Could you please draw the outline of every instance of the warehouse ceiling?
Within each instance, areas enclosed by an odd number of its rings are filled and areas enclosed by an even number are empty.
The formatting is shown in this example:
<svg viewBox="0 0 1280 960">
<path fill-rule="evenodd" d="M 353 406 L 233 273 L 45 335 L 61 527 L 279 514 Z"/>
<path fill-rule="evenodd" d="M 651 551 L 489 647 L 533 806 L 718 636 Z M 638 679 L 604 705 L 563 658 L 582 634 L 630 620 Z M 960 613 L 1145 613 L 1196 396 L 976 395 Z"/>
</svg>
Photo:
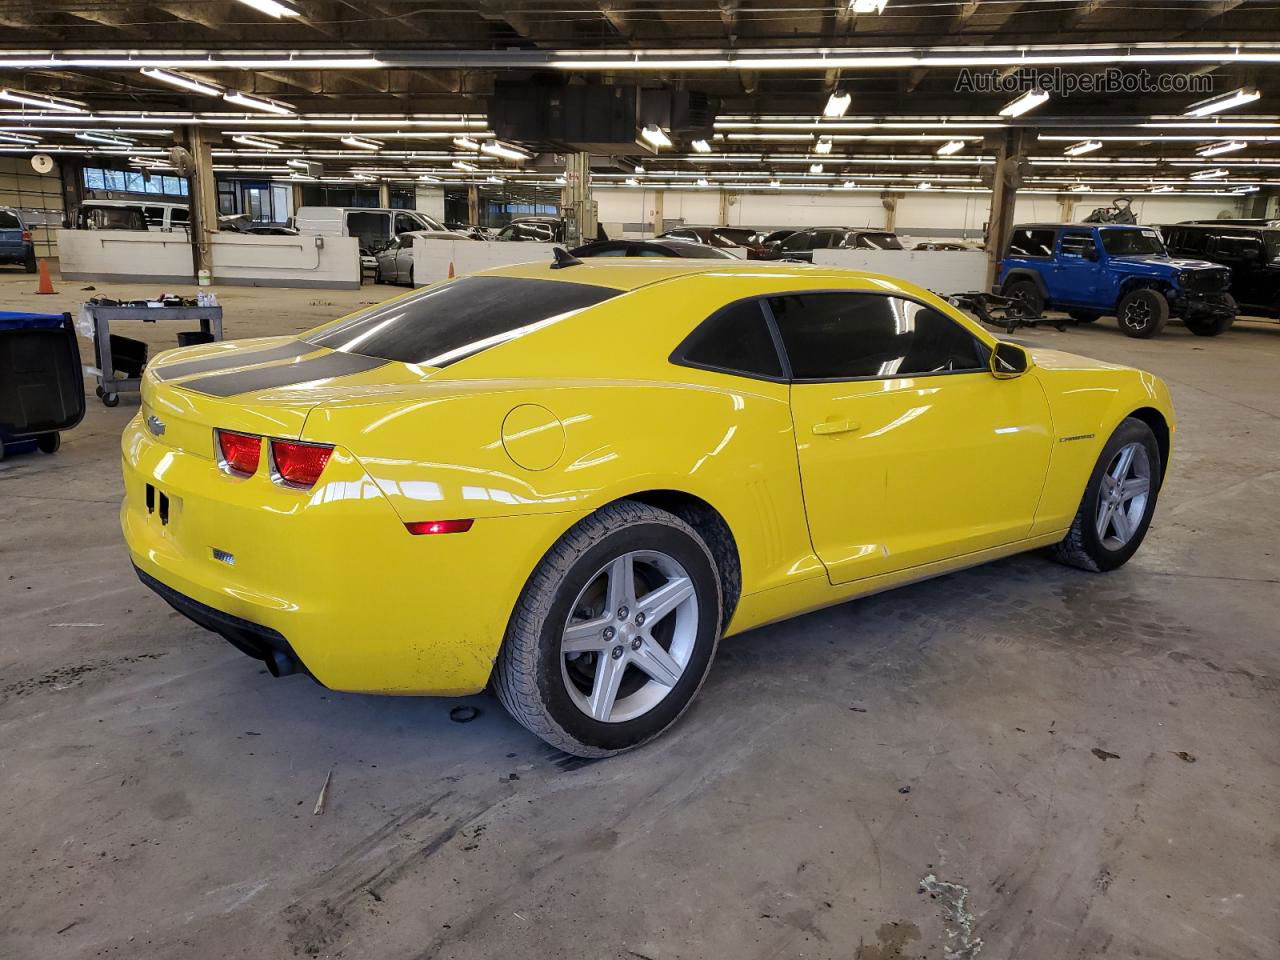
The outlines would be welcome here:
<svg viewBox="0 0 1280 960">
<path fill-rule="evenodd" d="M 555 157 L 576 144 L 553 136 L 498 139 L 490 118 L 493 99 L 514 91 L 593 86 L 671 90 L 714 108 L 701 129 L 658 126 L 657 147 L 637 131 L 633 142 L 594 146 L 597 186 L 806 191 L 828 190 L 985 192 L 997 148 L 1014 136 L 1028 160 L 1021 169 L 1022 189 L 1048 192 L 1232 194 L 1267 190 L 1280 176 L 1280 0 L 645 0 L 295 0 L 169 0 L 161 3 L 0 1 L 0 89 L 0 152 L 97 155 L 159 169 L 186 126 L 199 125 L 214 139 L 215 168 L 234 176 L 410 181 L 554 186 L 561 172 Z M 1034 80 L 1034 70 L 1049 94 L 1017 117 L 1008 109 Z M 1215 98 L 1228 99 L 1192 117 L 1192 105 Z M 322 164 L 304 172 L 298 160 Z"/>
</svg>

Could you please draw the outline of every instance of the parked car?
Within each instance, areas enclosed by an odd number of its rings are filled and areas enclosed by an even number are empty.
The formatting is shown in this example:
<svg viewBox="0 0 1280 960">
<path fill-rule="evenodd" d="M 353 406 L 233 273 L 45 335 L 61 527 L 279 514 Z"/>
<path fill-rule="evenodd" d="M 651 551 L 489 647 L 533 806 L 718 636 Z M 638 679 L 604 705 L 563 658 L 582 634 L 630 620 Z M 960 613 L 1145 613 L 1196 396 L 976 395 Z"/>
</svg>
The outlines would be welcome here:
<svg viewBox="0 0 1280 960">
<path fill-rule="evenodd" d="M 145 230 L 166 232 L 185 231 L 189 228 L 190 212 L 187 204 L 139 200 L 84 200 L 77 206 L 74 218 L 75 228 L 83 230 Z"/>
<path fill-rule="evenodd" d="M 658 239 L 672 239 L 689 241 L 719 248 L 742 248 L 751 249 L 756 244 L 757 231 L 749 228 L 705 226 L 681 226 L 660 234 Z"/>
<path fill-rule="evenodd" d="M 765 259 L 761 255 L 767 251 L 775 249 L 786 238 L 797 232 L 799 228 L 785 228 L 768 232 L 761 232 L 756 235 L 748 249 L 747 259 Z"/>
<path fill-rule="evenodd" d="M 372 257 L 394 237 L 413 231 L 428 231 L 451 233 L 443 225 L 429 216 L 418 211 L 390 208 L 372 208 L 304 206 L 297 209 L 294 226 L 302 235 L 349 236 L 358 238 L 362 256 Z"/>
<path fill-rule="evenodd" d="M 1230 326 L 1236 314 L 1236 304 L 1229 292 L 1230 270 L 1207 261 L 1171 258 L 1155 228 L 1127 225 L 1033 224 L 1015 226 L 997 274 L 995 292 L 1023 301 L 1028 312 L 1036 315 L 1046 309 L 1063 310 L 1079 322 L 1091 322 L 1104 315 L 1116 316 L 1121 330 L 1130 337 L 1145 338 L 1156 335 L 1171 316 L 1180 318 L 1192 333 L 1203 336 L 1219 335 Z"/>
<path fill-rule="evenodd" d="M 376 283 L 403 283 L 414 286 L 414 269 L 413 248 L 415 239 L 434 240 L 467 239 L 464 235 L 454 232 L 426 231 L 411 231 L 400 235 L 381 247 L 375 255 L 374 276 Z"/>
<path fill-rule="evenodd" d="M 9 207 L 0 207 L 0 263 L 15 263 L 23 265 L 29 274 L 37 271 L 37 263 L 32 235 L 19 211 Z"/>
<path fill-rule="evenodd" d="M 299 231 L 295 228 L 279 224 L 256 224 L 252 223 L 247 225 L 243 228 L 242 232 L 254 235 L 283 236 L 295 236 L 299 235 Z"/>
<path fill-rule="evenodd" d="M 895 233 L 881 230 L 855 229 L 844 227 L 821 227 L 796 231 L 774 246 L 759 253 L 755 259 L 768 260 L 786 259 L 812 262 L 814 249 L 902 250 L 903 246 Z"/>
<path fill-rule="evenodd" d="M 918 251 L 963 251 L 973 249 L 962 243 L 949 241 L 924 241 L 916 243 L 912 249 Z"/>
<path fill-rule="evenodd" d="M 683 714 L 707 676 L 720 638 L 876 591 L 1036 548 L 1052 547 L 1059 561 L 1096 572 L 1120 568 L 1144 541 L 1166 473 L 1174 422 L 1168 391 L 1158 376 L 1110 363 L 1000 341 L 946 301 L 906 282 L 890 288 L 860 271 L 751 261 L 560 259 L 469 274 L 354 313 L 293 338 L 273 336 L 165 352 L 143 374 L 142 406 L 123 436 L 123 534 L 139 578 L 179 612 L 263 661 L 272 674 L 308 674 L 333 691 L 464 696 L 489 687 L 519 723 L 559 749 L 586 757 L 612 755 L 657 737 Z M 776 676 L 791 668 L 784 656 L 769 666 Z"/>
<path fill-rule="evenodd" d="M 572 255 L 580 258 L 605 257 L 675 257 L 701 259 L 741 259 L 726 249 L 680 239 L 664 238 L 655 239 L 599 241 L 587 244 L 570 251 Z"/>
<path fill-rule="evenodd" d="M 1163 226 L 1159 228 L 1170 254 L 1182 257 L 1191 257 L 1225 266 L 1231 270 L 1230 292 L 1244 313 L 1270 317 L 1280 317 L 1280 230 L 1273 225 L 1237 224 L 1233 221 L 1206 221 Z"/>
<path fill-rule="evenodd" d="M 564 242 L 566 234 L 566 225 L 563 219 L 547 217 L 524 217 L 515 219 L 501 228 L 493 238 L 500 241 Z"/>
</svg>

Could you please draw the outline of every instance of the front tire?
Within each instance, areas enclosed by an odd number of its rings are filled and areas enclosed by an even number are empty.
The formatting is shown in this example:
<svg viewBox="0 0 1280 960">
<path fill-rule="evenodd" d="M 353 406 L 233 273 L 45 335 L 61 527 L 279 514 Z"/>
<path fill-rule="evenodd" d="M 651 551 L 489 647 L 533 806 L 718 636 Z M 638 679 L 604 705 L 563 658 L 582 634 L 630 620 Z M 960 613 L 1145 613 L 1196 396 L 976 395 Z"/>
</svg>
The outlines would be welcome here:
<svg viewBox="0 0 1280 960">
<path fill-rule="evenodd" d="M 1169 317 L 1169 302 L 1160 292 L 1149 289 L 1139 289 L 1133 291 L 1121 299 L 1117 312 L 1117 319 L 1121 330 L 1128 336 L 1136 338 L 1150 338 L 1162 330 Z"/>
<path fill-rule="evenodd" d="M 1162 477 L 1162 466 L 1158 444 L 1150 426 L 1131 416 L 1123 421 L 1105 445 L 1091 474 L 1077 514 L 1067 535 L 1054 549 L 1055 558 L 1068 565 L 1095 572 L 1113 571 L 1128 561 L 1143 542 L 1153 515 Z"/>
<path fill-rule="evenodd" d="M 692 527 L 671 513 L 636 501 L 619 501 L 576 523 L 544 556 L 526 584 L 510 620 L 495 669 L 494 688 L 500 701 L 518 722 L 556 748 L 581 757 L 608 757 L 648 742 L 671 726 L 689 706 L 708 673 L 722 629 L 720 578 L 710 549 Z"/>
</svg>

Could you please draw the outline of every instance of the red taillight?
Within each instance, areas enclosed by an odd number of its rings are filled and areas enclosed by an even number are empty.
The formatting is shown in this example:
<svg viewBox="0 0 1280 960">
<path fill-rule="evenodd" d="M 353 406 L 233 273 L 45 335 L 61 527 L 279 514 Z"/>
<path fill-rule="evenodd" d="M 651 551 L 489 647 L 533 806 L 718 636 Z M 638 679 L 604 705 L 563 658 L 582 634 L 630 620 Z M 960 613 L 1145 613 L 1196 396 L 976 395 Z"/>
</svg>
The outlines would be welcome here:
<svg viewBox="0 0 1280 960">
<path fill-rule="evenodd" d="M 21 235 L 21 242 L 32 242 L 32 233 L 28 230 L 24 230 Z"/>
<path fill-rule="evenodd" d="M 256 473 L 260 457 L 262 437 L 219 430 L 216 431 L 218 444 L 224 466 L 231 472 L 249 477 Z"/>
<path fill-rule="evenodd" d="M 474 523 L 473 519 L 454 520 L 411 522 L 405 524 L 407 530 L 413 535 L 425 535 L 463 533 L 469 531 Z"/>
<path fill-rule="evenodd" d="M 318 480 L 333 452 L 333 446 L 276 440 L 271 440 L 272 456 L 278 478 L 288 484 L 299 487 L 308 488 L 314 485 Z"/>
</svg>

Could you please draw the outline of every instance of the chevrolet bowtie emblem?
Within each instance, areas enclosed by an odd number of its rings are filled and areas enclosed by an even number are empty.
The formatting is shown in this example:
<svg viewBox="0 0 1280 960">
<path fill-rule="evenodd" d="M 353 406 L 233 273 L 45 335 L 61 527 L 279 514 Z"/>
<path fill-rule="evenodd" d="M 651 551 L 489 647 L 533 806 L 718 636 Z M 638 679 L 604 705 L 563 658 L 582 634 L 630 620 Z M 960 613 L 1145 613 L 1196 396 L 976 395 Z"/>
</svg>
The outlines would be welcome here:
<svg viewBox="0 0 1280 960">
<path fill-rule="evenodd" d="M 166 429 L 166 423 L 154 415 L 148 415 L 145 421 L 148 428 L 153 435 L 160 436 L 164 434 Z"/>
</svg>

